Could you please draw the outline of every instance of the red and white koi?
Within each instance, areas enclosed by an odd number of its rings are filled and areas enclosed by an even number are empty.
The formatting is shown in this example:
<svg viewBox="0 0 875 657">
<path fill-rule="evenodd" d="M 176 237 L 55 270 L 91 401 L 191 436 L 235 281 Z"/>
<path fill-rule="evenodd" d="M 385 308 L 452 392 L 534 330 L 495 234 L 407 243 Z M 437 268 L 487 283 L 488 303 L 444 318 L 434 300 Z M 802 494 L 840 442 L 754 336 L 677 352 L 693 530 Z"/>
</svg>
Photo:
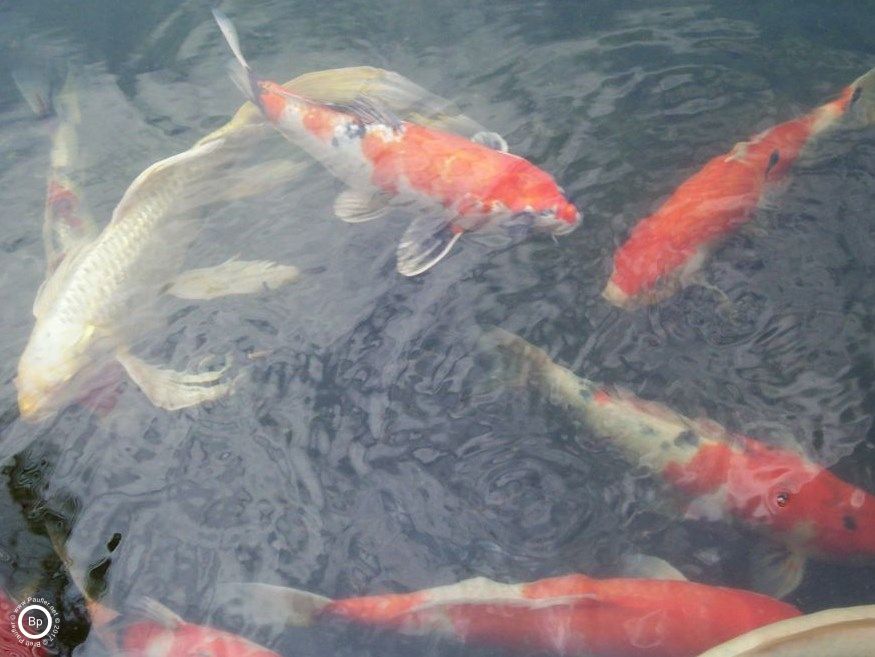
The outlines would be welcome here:
<svg viewBox="0 0 875 657">
<path fill-rule="evenodd" d="M 728 235 L 753 218 L 755 209 L 766 191 L 776 182 L 785 178 L 792 165 L 812 139 L 834 125 L 856 105 L 863 105 L 867 121 L 875 121 L 875 68 L 844 89 L 836 99 L 803 116 L 770 128 L 747 141 L 736 144 L 730 152 L 714 157 L 700 170 L 680 185 L 655 213 L 641 220 L 614 254 L 612 273 L 602 295 L 613 304 L 624 307 L 657 302 L 671 295 L 698 271 L 711 248 Z"/>
<path fill-rule="evenodd" d="M 48 657 L 49 651 L 43 646 L 25 646 L 26 637 L 16 635 L 13 631 L 13 622 L 16 618 L 15 611 L 18 604 L 0 588 L 0 625 L 0 654 L 4 657 Z"/>
<path fill-rule="evenodd" d="M 711 421 L 689 419 L 657 403 L 644 401 L 626 392 L 600 387 L 552 361 L 547 354 L 519 337 L 497 329 L 490 335 L 501 354 L 510 359 L 509 368 L 543 391 L 551 402 L 564 407 L 600 437 L 612 442 L 633 465 L 643 465 L 656 475 L 681 499 L 685 517 L 735 521 L 770 538 L 772 547 L 758 552 L 753 575 L 757 588 L 781 597 L 795 588 L 802 579 L 806 557 L 855 562 L 875 560 L 875 495 L 842 480 L 823 467 L 807 459 L 799 450 L 774 446 L 746 436 L 733 433 Z"/>
<path fill-rule="evenodd" d="M 481 577 L 411 593 L 377 595 L 334 600 L 293 589 L 260 584 L 231 585 L 236 595 L 251 604 L 285 613 L 285 622 L 296 627 L 341 620 L 365 627 L 382 628 L 406 634 L 444 636 L 466 643 L 501 647 L 517 651 L 588 657 L 691 657 L 708 648 L 754 628 L 800 615 L 795 607 L 764 595 L 741 590 L 703 585 L 683 580 L 637 579 L 594 579 L 579 573 L 520 584 L 504 584 Z"/>
<path fill-rule="evenodd" d="M 493 133 L 480 133 L 471 139 L 399 118 L 365 95 L 349 103 L 324 103 L 289 91 L 278 84 L 255 77 L 242 54 L 234 26 L 224 14 L 214 10 L 215 19 L 244 72 L 237 84 L 286 138 L 305 149 L 350 187 L 337 198 L 334 207 L 337 216 L 349 222 L 363 222 L 383 215 L 391 203 L 412 205 L 421 210 L 402 237 L 397 252 L 399 273 L 412 277 L 432 267 L 446 255 L 462 234 L 491 226 L 532 228 L 556 235 L 567 234 L 580 223 L 580 214 L 550 175 L 523 158 L 507 153 L 505 141 Z"/>
</svg>

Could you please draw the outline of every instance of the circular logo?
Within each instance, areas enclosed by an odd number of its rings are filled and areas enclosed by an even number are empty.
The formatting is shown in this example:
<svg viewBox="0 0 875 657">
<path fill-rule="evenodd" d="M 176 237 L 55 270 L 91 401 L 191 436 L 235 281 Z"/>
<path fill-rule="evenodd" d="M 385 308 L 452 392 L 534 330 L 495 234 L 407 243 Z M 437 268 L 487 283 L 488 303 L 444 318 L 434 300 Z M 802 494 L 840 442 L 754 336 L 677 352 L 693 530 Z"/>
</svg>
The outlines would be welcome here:
<svg viewBox="0 0 875 657">
<path fill-rule="evenodd" d="M 54 640 L 58 633 L 60 617 L 54 607 L 44 598 L 29 597 L 17 605 L 9 616 L 12 632 L 19 644 L 29 647 L 38 647 L 49 644 Z"/>
</svg>

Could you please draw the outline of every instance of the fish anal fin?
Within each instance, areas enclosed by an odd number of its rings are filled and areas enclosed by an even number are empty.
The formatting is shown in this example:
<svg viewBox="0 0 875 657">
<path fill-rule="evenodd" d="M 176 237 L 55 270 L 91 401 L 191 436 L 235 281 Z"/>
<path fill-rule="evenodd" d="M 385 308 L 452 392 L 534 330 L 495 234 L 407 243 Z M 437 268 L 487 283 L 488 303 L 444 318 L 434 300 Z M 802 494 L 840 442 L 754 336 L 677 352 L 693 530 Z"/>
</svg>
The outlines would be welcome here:
<svg viewBox="0 0 875 657">
<path fill-rule="evenodd" d="M 197 373 L 182 372 L 156 367 L 131 354 L 126 349 L 120 349 L 115 356 L 134 382 L 156 407 L 171 411 L 189 407 L 208 401 L 213 401 L 225 396 L 231 392 L 237 379 L 219 381 L 229 366 L 228 364 L 220 370 Z"/>
<path fill-rule="evenodd" d="M 299 273 L 297 268 L 265 260 L 255 261 L 245 261 L 232 259 L 216 266 L 189 270 L 176 275 L 166 292 L 181 299 L 208 300 L 225 296 L 257 293 L 266 289 L 272 290 L 297 279 Z"/>
<path fill-rule="evenodd" d="M 755 547 L 751 556 L 751 583 L 754 590 L 778 598 L 783 598 L 795 590 L 803 580 L 805 572 L 806 559 L 801 553 L 789 549 L 782 545 L 771 543 L 763 543 Z"/>
<path fill-rule="evenodd" d="M 397 250 L 397 271 L 403 275 L 410 277 L 423 273 L 435 265 L 447 255 L 462 233 L 454 230 L 451 224 L 451 219 L 444 213 L 421 215 L 413 220 L 401 238 Z"/>
<path fill-rule="evenodd" d="M 389 196 L 379 191 L 364 190 L 348 188 L 341 192 L 334 201 L 334 212 L 337 217 L 347 223 L 363 223 L 384 216 L 388 209 Z"/>
<path fill-rule="evenodd" d="M 489 131 L 479 131 L 470 138 L 473 142 L 498 151 L 508 153 L 508 145 L 505 139 L 498 133 Z"/>
</svg>

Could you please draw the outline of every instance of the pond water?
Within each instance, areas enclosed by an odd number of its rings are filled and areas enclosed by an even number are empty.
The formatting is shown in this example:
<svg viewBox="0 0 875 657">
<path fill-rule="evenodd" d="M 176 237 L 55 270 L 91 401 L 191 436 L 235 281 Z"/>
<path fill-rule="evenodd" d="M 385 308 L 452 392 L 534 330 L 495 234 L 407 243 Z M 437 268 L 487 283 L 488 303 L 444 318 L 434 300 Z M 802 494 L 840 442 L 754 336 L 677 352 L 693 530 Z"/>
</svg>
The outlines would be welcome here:
<svg viewBox="0 0 875 657">
<path fill-rule="evenodd" d="M 211 354 L 229 354 L 242 375 L 232 396 L 175 413 L 158 409 L 129 381 L 110 412 L 96 413 L 75 404 L 43 423 L 26 423 L 17 416 L 15 370 L 33 325 L 31 306 L 44 274 L 41 228 L 50 141 L 45 122 L 35 121 L 11 79 L 24 53 L 35 50 L 74 65 L 79 79 L 81 188 L 94 217 L 103 225 L 131 180 L 154 161 L 181 151 L 227 120 L 243 100 L 227 74 L 228 51 L 203 0 L 132 3 L 38 1 L 0 4 L 0 438 L 8 457 L 0 470 L 0 582 L 11 592 L 37 585 L 62 611 L 61 653 L 106 654 L 95 637 L 87 638 L 87 614 L 45 532 L 46 519 L 62 521 L 71 559 L 95 569 L 106 602 L 120 609 L 148 595 L 189 619 L 244 630 L 213 601 L 216 582 L 270 582 L 337 597 L 421 589 L 480 575 L 510 583 L 572 572 L 611 575 L 621 553 L 657 554 L 699 581 L 745 587 L 753 536 L 731 527 L 665 514 L 666 493 L 645 468 L 635 468 L 557 408 L 511 389 L 475 395 L 481 333 L 494 324 L 524 336 L 578 374 L 779 445 L 790 438 L 845 480 L 875 493 L 875 234 L 871 211 L 875 164 L 875 130 L 859 128 L 832 132 L 812 146 L 777 193 L 759 208 L 753 230 L 735 233 L 707 260 L 704 278 L 730 298 L 732 313 L 713 290 L 693 285 L 660 304 L 628 311 L 609 306 L 601 296 L 615 250 L 635 224 L 708 160 L 757 132 L 823 104 L 875 63 L 875 16 L 869 3 L 604 1 L 568 2 L 265 1 L 224 3 L 255 68 L 280 82 L 311 70 L 365 64 L 393 70 L 457 104 L 465 114 L 505 137 L 512 150 L 553 174 L 585 216 L 577 231 L 555 240 L 540 235 L 500 249 L 471 240 L 426 274 L 409 280 L 395 273 L 395 248 L 410 217 L 398 210 L 385 220 L 350 226 L 332 217 L 332 201 L 343 185 L 318 166 L 266 194 L 213 207 L 185 259 L 192 267 L 216 264 L 236 255 L 293 264 L 303 272 L 298 282 L 271 292 L 195 303 L 168 299 L 157 304 L 160 320 L 138 348 L 150 361 L 182 368 Z M 286 655 L 505 655 L 494 648 L 330 625 L 251 637 Z M 813 562 L 789 601 L 806 611 L 875 601 L 875 567 Z"/>
</svg>

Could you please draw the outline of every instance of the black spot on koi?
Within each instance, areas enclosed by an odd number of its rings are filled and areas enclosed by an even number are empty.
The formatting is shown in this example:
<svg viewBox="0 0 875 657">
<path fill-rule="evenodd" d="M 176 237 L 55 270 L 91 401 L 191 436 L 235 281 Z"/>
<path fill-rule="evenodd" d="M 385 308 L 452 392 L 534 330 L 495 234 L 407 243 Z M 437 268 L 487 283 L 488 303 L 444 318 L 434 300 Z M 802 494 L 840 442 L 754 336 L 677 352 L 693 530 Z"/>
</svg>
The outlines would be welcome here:
<svg viewBox="0 0 875 657">
<path fill-rule="evenodd" d="M 700 439 L 696 433 L 690 430 L 686 430 L 678 434 L 674 439 L 674 443 L 676 447 L 687 446 L 695 447 L 699 445 Z"/>
<path fill-rule="evenodd" d="M 773 168 L 777 165 L 780 160 L 780 154 L 778 150 L 776 150 L 771 153 L 765 172 L 766 177 Z"/>
<path fill-rule="evenodd" d="M 849 531 L 853 531 L 857 530 L 858 526 L 855 517 L 848 515 L 843 516 L 843 525 L 845 529 Z"/>
</svg>

